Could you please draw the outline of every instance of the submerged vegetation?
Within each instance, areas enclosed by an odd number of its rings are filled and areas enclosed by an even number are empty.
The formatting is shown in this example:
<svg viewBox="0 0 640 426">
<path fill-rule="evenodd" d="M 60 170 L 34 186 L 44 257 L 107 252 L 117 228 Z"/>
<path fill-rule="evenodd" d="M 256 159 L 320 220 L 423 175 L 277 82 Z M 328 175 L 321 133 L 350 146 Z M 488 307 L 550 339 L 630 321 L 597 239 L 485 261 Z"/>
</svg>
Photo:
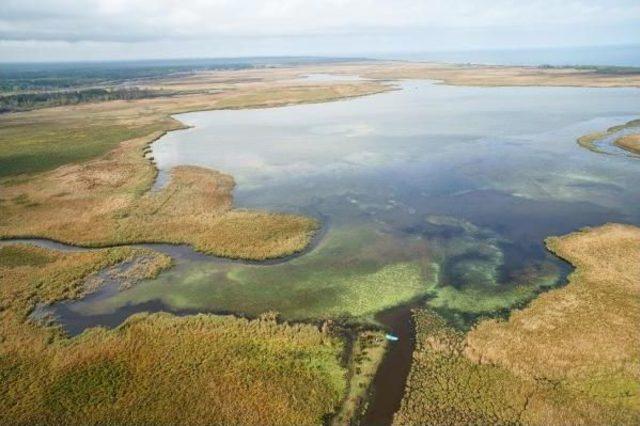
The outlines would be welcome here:
<svg viewBox="0 0 640 426">
<path fill-rule="evenodd" d="M 528 307 L 512 314 L 509 320 L 487 320 L 481 322 L 465 336 L 430 311 L 420 310 L 413 315 L 417 331 L 417 343 L 412 367 L 401 409 L 395 417 L 395 424 L 433 423 L 438 424 L 482 423 L 564 424 L 637 424 L 640 419 L 640 345 L 640 332 L 637 326 L 640 321 L 640 264 L 634 260 L 640 256 L 640 229 L 622 225 L 609 225 L 547 240 L 549 248 L 576 266 L 567 286 L 543 294 Z"/>
<path fill-rule="evenodd" d="M 70 339 L 64 336 L 57 327 L 34 324 L 27 317 L 36 305 L 84 295 L 86 279 L 100 269 L 150 252 L 125 248 L 108 249 L 86 252 L 63 253 L 27 246 L 15 245 L 0 248 L 0 379 L 0 421 L 4 424 L 257 424 L 320 424 L 324 416 L 335 411 L 344 393 L 346 372 L 339 362 L 344 347 L 342 339 L 333 336 L 330 327 L 322 331 L 315 326 L 278 324 L 271 316 L 252 321 L 233 317 L 204 315 L 177 317 L 167 314 L 136 314 L 115 330 L 96 328 Z M 157 273 L 157 268 L 142 274 L 148 276 Z"/>
<path fill-rule="evenodd" d="M 263 267 L 248 265 L 209 263 L 192 264 L 188 270 L 168 271 L 153 282 L 145 282 L 128 292 L 114 295 L 91 306 L 91 312 L 107 313 L 126 305 L 158 300 L 177 310 L 231 311 L 256 316 L 271 310 L 278 311 L 284 319 L 294 320 L 339 319 L 372 322 L 375 314 L 385 309 L 423 297 L 430 290 L 432 276 L 430 265 L 419 262 L 415 257 L 424 251 L 424 243 L 400 245 L 392 235 L 380 234 L 364 226 L 350 229 L 332 229 L 312 252 L 280 264 Z"/>
<path fill-rule="evenodd" d="M 426 302 L 428 307 L 461 325 L 468 321 L 464 318 L 475 318 L 482 315 L 491 315 L 497 312 L 506 311 L 530 300 L 539 292 L 557 284 L 561 272 L 555 264 L 545 259 L 538 260 L 530 259 L 526 267 L 518 269 L 508 276 L 502 276 L 502 271 L 505 267 L 505 257 L 503 244 L 508 243 L 491 230 L 477 226 L 465 220 L 444 216 L 428 216 L 423 231 L 427 239 L 432 258 L 436 265 L 438 285 L 432 288 Z"/>
<path fill-rule="evenodd" d="M 341 318 L 362 322 L 373 322 L 376 314 L 386 309 L 424 299 L 429 307 L 462 325 L 479 316 L 487 316 L 506 311 L 529 301 L 542 291 L 558 284 L 562 272 L 551 259 L 531 260 L 523 267 L 509 265 L 513 273 L 505 277 L 500 274 L 505 265 L 502 242 L 495 233 L 462 220 L 440 216 L 429 216 L 420 238 L 408 239 L 394 233 L 376 231 L 373 226 L 332 227 L 313 251 L 295 259 L 268 267 L 207 263 L 191 264 L 187 270 L 168 271 L 153 282 L 144 282 L 131 291 L 91 302 L 86 313 L 111 313 L 129 304 L 141 304 L 158 299 L 175 310 L 206 310 L 239 312 L 254 316 L 274 309 L 287 319 Z"/>
</svg>

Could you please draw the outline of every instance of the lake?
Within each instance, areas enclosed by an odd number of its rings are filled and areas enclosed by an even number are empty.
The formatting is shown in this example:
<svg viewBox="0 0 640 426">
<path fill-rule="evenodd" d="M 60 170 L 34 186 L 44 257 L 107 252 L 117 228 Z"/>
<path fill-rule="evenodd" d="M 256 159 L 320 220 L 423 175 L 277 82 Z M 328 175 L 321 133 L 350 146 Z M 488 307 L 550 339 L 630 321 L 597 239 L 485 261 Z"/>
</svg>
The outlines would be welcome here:
<svg viewBox="0 0 640 426">
<path fill-rule="evenodd" d="M 185 164 L 204 166 L 230 174 L 236 179 L 235 202 L 237 207 L 299 213 L 316 217 L 323 226 L 309 251 L 286 260 L 260 264 L 226 260 L 198 254 L 184 247 L 156 246 L 174 257 L 174 268 L 121 292 L 115 282 L 80 300 L 58 303 L 51 309 L 71 335 L 95 325 L 115 326 L 134 313 L 142 311 L 169 311 L 180 315 L 200 312 L 231 313 L 253 317 L 268 311 L 278 311 L 283 319 L 317 321 L 325 318 L 381 326 L 401 339 L 393 344 L 374 381 L 374 394 L 365 421 L 387 424 L 399 405 L 413 350 L 410 308 L 427 304 L 459 329 L 468 329 L 479 317 L 504 316 L 512 309 L 526 304 L 542 291 L 565 283 L 571 267 L 545 250 L 544 238 L 611 221 L 640 224 L 640 165 L 638 159 L 613 150 L 611 155 L 597 154 L 577 146 L 577 137 L 637 118 L 640 102 L 637 89 L 547 88 L 488 88 L 444 86 L 428 81 L 403 81 L 395 91 L 335 102 L 264 109 L 209 111 L 177 115 L 190 128 L 169 133 L 151 146 L 160 172 L 155 188 L 165 185 L 172 167 Z M 322 74 L 311 80 L 327 81 Z"/>
<path fill-rule="evenodd" d="M 176 117 L 191 128 L 170 133 L 152 145 L 162 183 L 173 166 L 184 164 L 206 166 L 233 175 L 236 180 L 235 200 L 237 207 L 301 213 L 317 217 L 323 226 L 318 243 L 309 253 L 286 262 L 264 266 L 216 260 L 201 256 L 180 258 L 173 269 L 122 293 L 105 289 L 80 301 L 68 302 L 65 307 L 84 324 L 124 309 L 127 314 L 152 302 L 169 311 L 235 312 L 253 316 L 274 309 L 289 319 L 350 318 L 367 322 L 384 309 L 426 298 L 426 303 L 463 327 L 479 315 L 493 315 L 527 302 L 539 292 L 563 282 L 568 267 L 545 250 L 543 238 L 610 221 L 640 223 L 640 171 L 636 158 L 599 155 L 581 148 L 574 142 L 578 136 L 632 119 L 640 108 L 637 89 L 450 87 L 426 81 L 407 81 L 399 84 L 401 90 L 337 102 L 266 109 L 213 111 L 183 114 Z"/>
</svg>

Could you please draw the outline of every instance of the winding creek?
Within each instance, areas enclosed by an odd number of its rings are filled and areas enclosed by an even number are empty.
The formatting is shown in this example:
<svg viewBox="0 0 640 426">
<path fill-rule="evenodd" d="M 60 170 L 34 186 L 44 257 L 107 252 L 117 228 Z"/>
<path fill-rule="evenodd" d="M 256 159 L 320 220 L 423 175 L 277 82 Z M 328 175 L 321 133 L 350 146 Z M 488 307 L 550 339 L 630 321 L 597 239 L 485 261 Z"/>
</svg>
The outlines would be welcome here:
<svg viewBox="0 0 640 426">
<path fill-rule="evenodd" d="M 595 141 L 594 146 L 596 150 L 605 154 L 612 155 L 632 157 L 640 160 L 640 155 L 621 148 L 615 144 L 616 140 L 625 136 L 639 133 L 638 127 L 633 127 L 620 130 Z"/>
<path fill-rule="evenodd" d="M 226 312 L 254 316 L 273 309 L 289 320 L 315 320 L 324 318 L 378 324 L 401 337 L 392 346 L 374 382 L 374 394 L 365 417 L 367 424 L 388 424 L 400 402 L 413 347 L 409 308 L 427 304 L 459 328 L 468 329 L 480 316 L 504 315 L 515 306 L 522 306 L 544 290 L 563 283 L 570 268 L 545 250 L 543 238 L 613 221 L 640 224 L 640 166 L 635 157 L 598 155 L 575 144 L 579 136 L 636 118 L 640 108 L 640 97 L 637 89 L 532 88 L 489 88 L 444 86 L 427 81 L 403 81 L 398 91 L 328 103 L 265 109 L 196 112 L 176 116 L 190 128 L 169 133 L 151 146 L 160 171 L 157 186 L 163 185 L 172 167 L 184 164 L 204 166 L 228 173 L 236 179 L 235 203 L 238 207 L 300 213 L 320 218 L 324 230 L 305 254 L 263 264 L 216 259 L 179 246 L 145 245 L 173 256 L 176 265 L 156 278 L 122 291 L 110 284 L 80 300 L 53 305 L 53 312 L 71 335 L 95 325 L 115 326 L 133 313 L 143 311 L 168 311 L 180 314 L 199 312 Z M 33 242 L 53 248 L 75 249 L 39 239 Z"/>
</svg>

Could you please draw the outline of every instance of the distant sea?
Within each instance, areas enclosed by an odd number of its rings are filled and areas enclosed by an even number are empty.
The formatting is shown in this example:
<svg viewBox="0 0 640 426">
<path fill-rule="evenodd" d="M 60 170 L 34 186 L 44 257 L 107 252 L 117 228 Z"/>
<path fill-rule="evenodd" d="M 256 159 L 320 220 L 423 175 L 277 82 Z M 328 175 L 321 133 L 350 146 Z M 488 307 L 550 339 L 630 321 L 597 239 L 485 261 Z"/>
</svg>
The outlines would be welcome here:
<svg viewBox="0 0 640 426">
<path fill-rule="evenodd" d="M 453 63 L 462 63 L 508 65 L 551 65 L 555 66 L 576 65 L 618 66 L 629 67 L 640 67 L 640 45 L 629 45 L 623 46 L 574 47 L 570 48 L 540 48 L 481 50 L 422 52 L 376 56 L 377 58 L 384 59 L 412 60 Z"/>
</svg>

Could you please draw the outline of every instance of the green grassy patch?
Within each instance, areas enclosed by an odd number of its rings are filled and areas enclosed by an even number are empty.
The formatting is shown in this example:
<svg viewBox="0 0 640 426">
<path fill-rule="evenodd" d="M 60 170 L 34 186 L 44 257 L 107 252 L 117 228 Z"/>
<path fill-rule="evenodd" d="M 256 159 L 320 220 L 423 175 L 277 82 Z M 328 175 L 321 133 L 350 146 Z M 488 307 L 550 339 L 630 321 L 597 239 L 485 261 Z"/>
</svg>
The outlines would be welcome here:
<svg viewBox="0 0 640 426">
<path fill-rule="evenodd" d="M 0 177 L 25 173 L 29 174 L 50 170 L 65 164 L 82 162 L 103 155 L 117 146 L 121 141 L 147 135 L 160 128 L 160 126 L 130 126 L 115 124 L 93 124 L 88 116 L 84 121 L 70 123 L 50 121 L 13 123 L 9 122 L 0 123 Z"/>
<path fill-rule="evenodd" d="M 49 256 L 44 250 L 28 250 L 23 246 L 12 245 L 0 247 L 0 267 L 38 266 L 46 264 L 53 261 L 53 257 Z"/>
<path fill-rule="evenodd" d="M 413 365 L 408 379 L 402 405 L 394 420 L 394 424 L 400 425 L 419 424 L 518 424 L 520 413 L 524 408 L 533 385 L 517 378 L 505 370 L 498 367 L 478 365 L 465 358 L 462 354 L 464 335 L 448 327 L 443 319 L 431 312 L 421 310 L 414 313 L 414 320 L 416 328 L 416 346 Z"/>
<path fill-rule="evenodd" d="M 113 404 L 122 393 L 127 382 L 132 377 L 129 371 L 123 363 L 109 360 L 98 360 L 84 366 L 75 366 L 67 372 L 58 377 L 50 387 L 46 395 L 44 405 L 54 413 L 69 413 L 81 407 L 88 409 L 92 406 L 96 406 L 104 404 Z"/>
</svg>

